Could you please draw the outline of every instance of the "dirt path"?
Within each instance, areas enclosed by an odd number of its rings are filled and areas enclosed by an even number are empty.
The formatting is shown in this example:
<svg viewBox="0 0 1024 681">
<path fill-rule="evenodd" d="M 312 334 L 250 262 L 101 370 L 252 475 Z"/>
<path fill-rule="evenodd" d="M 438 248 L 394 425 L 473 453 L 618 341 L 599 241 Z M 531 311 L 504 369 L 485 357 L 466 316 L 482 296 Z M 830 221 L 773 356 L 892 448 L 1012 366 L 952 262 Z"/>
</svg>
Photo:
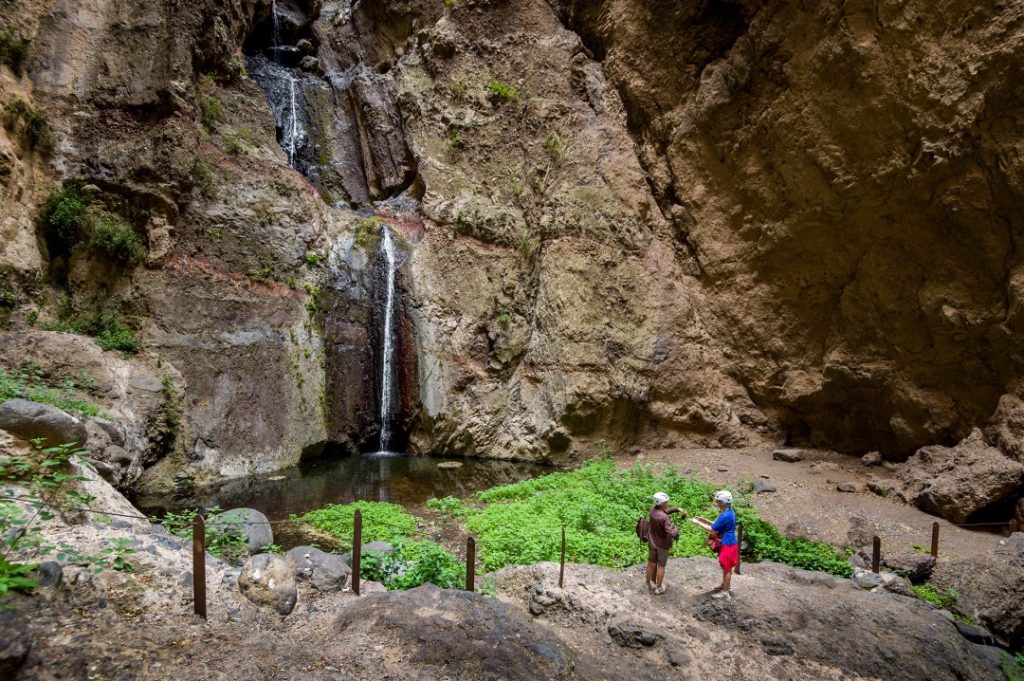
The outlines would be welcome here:
<svg viewBox="0 0 1024 681">
<path fill-rule="evenodd" d="M 858 458 L 827 451 L 805 450 L 807 457 L 803 462 L 789 463 L 773 460 L 772 451 L 759 449 L 661 450 L 618 458 L 618 464 L 625 467 L 638 463 L 653 463 L 657 470 L 670 466 L 732 490 L 747 489 L 759 479 L 775 487 L 776 492 L 747 494 L 752 504 L 762 516 L 787 533 L 825 541 L 841 547 L 859 548 L 869 543 L 875 533 L 881 538 L 883 554 L 890 551 L 911 551 L 915 545 L 930 548 L 932 524 L 938 521 L 940 528 L 940 557 L 963 558 L 993 550 L 1002 537 L 992 532 L 962 528 L 892 498 L 879 496 L 866 489 L 866 482 L 873 477 L 887 478 L 893 474 L 884 466 L 866 466 Z M 837 483 L 860 482 L 866 490 L 854 493 L 838 492 Z"/>
</svg>

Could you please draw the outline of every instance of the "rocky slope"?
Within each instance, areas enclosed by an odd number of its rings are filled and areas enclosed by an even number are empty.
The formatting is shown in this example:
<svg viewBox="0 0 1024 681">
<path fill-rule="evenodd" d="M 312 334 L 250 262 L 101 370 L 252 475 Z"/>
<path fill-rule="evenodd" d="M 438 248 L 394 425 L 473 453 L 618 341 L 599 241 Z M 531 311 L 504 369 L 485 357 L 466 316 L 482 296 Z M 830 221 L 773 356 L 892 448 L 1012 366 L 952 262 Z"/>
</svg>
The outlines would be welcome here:
<svg viewBox="0 0 1024 681">
<path fill-rule="evenodd" d="M 1020 77 L 1024 11 L 1010 3 L 838 2 L 641 2 L 637 0 L 281 1 L 134 5 L 117 0 L 22 2 L 1 19 L 0 29 L 27 40 L 27 55 L 0 68 L 7 121 L 0 138 L 5 319 L 9 347 L 28 346 L 32 327 L 67 328 L 69 317 L 114 309 L 137 331 L 142 353 L 124 362 L 164 368 L 183 395 L 181 421 L 172 441 L 152 442 L 144 484 L 168 486 L 174 477 L 199 481 L 275 469 L 333 441 L 355 450 L 372 446 L 379 398 L 373 209 L 403 235 L 403 405 L 397 416 L 414 449 L 559 461 L 592 454 L 602 439 L 623 447 L 663 445 L 740 446 L 791 441 L 904 459 L 924 445 L 953 445 L 979 426 L 999 450 L 1019 458 L 1019 317 Z M 64 179 L 89 190 L 94 209 L 126 219 L 149 248 L 145 263 L 116 268 L 89 248 L 61 249 L 36 224 L 37 209 Z M 275 39 L 293 46 L 302 135 L 284 129 L 284 90 L 269 86 L 264 57 Z M 59 379 L 57 361 L 13 351 L 2 360 L 8 368 L 32 361 Z M 43 113 L 46 134 L 36 137 L 18 102 Z M 54 334 L 48 339 L 75 361 L 77 338 Z"/>
</svg>

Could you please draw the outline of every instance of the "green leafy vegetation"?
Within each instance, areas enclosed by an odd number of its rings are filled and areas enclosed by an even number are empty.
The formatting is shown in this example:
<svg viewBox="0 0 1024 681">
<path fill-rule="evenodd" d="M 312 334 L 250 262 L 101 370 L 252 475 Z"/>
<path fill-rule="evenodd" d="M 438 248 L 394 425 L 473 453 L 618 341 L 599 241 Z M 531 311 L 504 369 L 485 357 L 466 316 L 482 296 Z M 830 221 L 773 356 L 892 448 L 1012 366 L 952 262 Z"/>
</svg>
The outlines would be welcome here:
<svg viewBox="0 0 1024 681">
<path fill-rule="evenodd" d="M 209 129 L 214 129 L 217 125 L 225 120 L 227 115 L 226 109 L 222 101 L 216 95 L 208 94 L 200 96 L 200 110 L 202 123 Z"/>
<path fill-rule="evenodd" d="M 148 252 L 134 228 L 120 217 L 110 213 L 102 212 L 94 219 L 88 244 L 96 251 L 105 255 L 109 260 L 130 266 L 141 264 L 148 258 Z"/>
<path fill-rule="evenodd" d="M 109 261 L 127 267 L 133 267 L 144 262 L 148 256 L 147 249 L 135 228 L 123 218 L 111 212 L 93 207 L 94 197 L 82 191 L 72 183 L 66 183 L 60 190 L 52 193 L 40 208 L 37 220 L 53 256 L 68 256 L 84 245 L 89 247 L 92 252 Z"/>
<path fill-rule="evenodd" d="M 362 535 L 363 542 L 383 541 L 393 543 L 413 535 L 416 531 L 416 519 L 397 504 L 381 502 L 358 501 L 350 504 L 337 504 L 318 509 L 292 519 L 298 522 L 308 523 L 317 529 L 328 533 L 351 544 L 355 511 L 360 510 L 363 518 Z"/>
<path fill-rule="evenodd" d="M 63 319 L 57 324 L 52 326 L 50 330 L 70 332 L 95 337 L 97 344 L 105 351 L 121 351 L 127 353 L 137 352 L 139 344 L 135 333 L 123 320 L 119 312 L 102 308 L 97 310 L 89 310 L 81 312 L 65 311 Z"/>
<path fill-rule="evenodd" d="M 40 209 L 38 221 L 53 255 L 67 255 L 81 239 L 89 224 L 88 208 L 91 202 L 91 196 L 81 192 L 76 185 L 68 183 L 61 190 L 51 193 Z"/>
<path fill-rule="evenodd" d="M 134 567 L 126 558 L 137 551 L 131 545 L 131 540 L 126 538 L 115 538 L 111 540 L 112 545 L 101 550 L 101 554 L 109 557 L 110 563 L 110 567 L 116 571 L 125 572 L 134 572 Z"/>
<path fill-rule="evenodd" d="M 12 132 L 20 130 L 24 135 L 29 147 L 34 148 L 49 139 L 49 127 L 44 115 L 40 110 L 36 109 L 22 99 L 16 99 L 10 102 L 5 103 L 4 108 L 6 113 L 5 120 L 5 127 Z"/>
<path fill-rule="evenodd" d="M 98 406 L 79 397 L 76 391 L 78 386 L 72 381 L 64 381 L 59 386 L 47 385 L 37 367 L 30 365 L 21 369 L 7 370 L 0 368 L 0 402 L 13 398 L 19 398 L 50 405 L 66 411 L 77 411 L 87 417 L 99 416 L 101 412 Z"/>
<path fill-rule="evenodd" d="M 645 561 L 646 547 L 636 540 L 634 529 L 637 518 L 647 513 L 653 489 L 668 492 L 674 506 L 685 508 L 691 515 L 714 515 L 711 499 L 714 489 L 711 485 L 669 470 L 656 476 L 650 467 L 639 466 L 619 472 L 612 460 L 593 461 L 576 472 L 557 473 L 488 490 L 477 495 L 485 508 L 469 515 L 465 527 L 477 537 L 484 569 L 489 572 L 511 564 L 527 564 L 558 559 L 562 525 L 567 531 L 567 558 L 572 561 L 620 568 Z M 748 556 L 754 560 L 772 560 L 803 568 L 845 576 L 852 574 L 852 566 L 828 544 L 785 537 L 740 501 L 736 509 L 738 520 L 745 524 Z M 705 543 L 706 533 L 690 523 L 680 524 L 680 537 L 671 550 L 674 557 L 709 555 Z"/>
<path fill-rule="evenodd" d="M 20 75 L 28 55 L 30 41 L 12 29 L 0 32 L 0 63 L 8 65 L 15 74 Z"/>
<path fill-rule="evenodd" d="M 451 127 L 448 131 L 447 140 L 446 142 L 449 155 L 455 156 L 466 147 L 460 131 L 456 127 Z"/>
<path fill-rule="evenodd" d="M 200 158 L 196 163 L 193 173 L 196 185 L 205 196 L 212 196 L 214 190 L 216 178 L 215 166 Z"/>
<path fill-rule="evenodd" d="M 463 503 L 461 499 L 453 496 L 449 496 L 442 498 L 431 498 L 425 503 L 428 509 L 455 516 L 460 515 L 463 511 Z"/>
<path fill-rule="evenodd" d="M 319 267 L 327 259 L 319 253 L 313 252 L 307 252 L 304 257 L 304 264 L 310 267 Z"/>
<path fill-rule="evenodd" d="M 230 524 L 216 525 L 210 525 L 208 521 L 205 527 L 205 540 L 206 550 L 213 555 L 231 564 L 237 564 L 247 553 L 247 538 L 238 526 Z M 169 531 L 187 542 L 191 542 L 193 538 L 193 523 L 199 511 L 192 509 L 188 509 L 180 512 L 168 512 L 161 521 L 163 526 Z M 207 510 L 205 517 L 208 519 L 222 510 L 218 507 L 214 507 Z"/>
<path fill-rule="evenodd" d="M 497 80 L 492 80 L 487 87 L 489 93 L 495 98 L 501 101 L 506 102 L 513 101 L 519 97 L 519 90 L 513 85 Z"/>
<path fill-rule="evenodd" d="M 0 485 L 17 485 L 27 487 L 33 500 L 44 500 L 84 505 L 91 504 L 94 498 L 71 489 L 70 486 L 84 477 L 69 472 L 71 457 L 85 454 L 73 444 L 44 447 L 40 441 L 34 441 L 31 454 L 27 456 L 0 455 Z M 36 580 L 29 575 L 38 567 L 34 561 L 17 560 L 11 556 L 29 553 L 43 558 L 59 548 L 44 543 L 41 533 L 30 525 L 35 519 L 50 520 L 55 516 L 47 507 L 36 505 L 23 507 L 12 501 L 0 500 L 0 560 L 0 595 L 13 591 L 31 592 L 37 585 Z M 103 559 L 97 558 L 96 562 L 103 563 Z"/>
<path fill-rule="evenodd" d="M 250 148 L 246 140 L 247 137 L 246 130 L 232 130 L 222 135 L 223 148 L 229 153 L 235 155 L 246 155 L 250 153 Z"/>
<path fill-rule="evenodd" d="M 465 586 L 466 566 L 445 548 L 432 541 L 411 541 L 397 540 L 394 545 L 395 551 L 391 554 L 378 554 L 368 553 L 361 557 L 360 578 L 382 583 L 388 590 L 404 590 L 414 588 L 423 584 L 430 583 L 442 588 L 461 588 Z"/>
<path fill-rule="evenodd" d="M 918 598 L 938 607 L 950 610 L 955 607 L 958 597 L 957 591 L 951 588 L 943 590 L 931 584 L 926 583 L 918 585 L 912 585 L 912 589 Z"/>
<path fill-rule="evenodd" d="M 545 138 L 543 142 L 543 147 L 555 163 L 561 163 L 565 157 L 565 141 L 561 134 L 555 130 L 551 130 Z"/>
<path fill-rule="evenodd" d="M 1004 651 L 1000 651 L 1004 659 L 1003 664 L 1003 671 L 1007 681 L 1024 681 L 1024 652 L 1020 652 L 1015 655 L 1012 655 Z"/>
<path fill-rule="evenodd" d="M 361 220 L 357 223 L 355 231 L 355 245 L 360 248 L 366 251 L 375 249 L 381 237 L 381 228 L 385 224 L 383 219 L 378 216 L 372 216 Z"/>
</svg>

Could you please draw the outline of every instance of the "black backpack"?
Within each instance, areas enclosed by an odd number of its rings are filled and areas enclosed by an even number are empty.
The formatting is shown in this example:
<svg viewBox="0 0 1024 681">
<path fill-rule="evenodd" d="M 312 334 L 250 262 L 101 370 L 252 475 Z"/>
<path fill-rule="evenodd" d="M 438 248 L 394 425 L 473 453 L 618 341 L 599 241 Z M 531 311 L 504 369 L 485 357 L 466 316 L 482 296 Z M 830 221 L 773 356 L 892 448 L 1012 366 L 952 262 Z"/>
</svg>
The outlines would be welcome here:
<svg viewBox="0 0 1024 681">
<path fill-rule="evenodd" d="M 636 526 L 636 534 L 641 543 L 649 543 L 649 538 L 650 524 L 648 518 L 641 516 L 638 520 Z"/>
</svg>

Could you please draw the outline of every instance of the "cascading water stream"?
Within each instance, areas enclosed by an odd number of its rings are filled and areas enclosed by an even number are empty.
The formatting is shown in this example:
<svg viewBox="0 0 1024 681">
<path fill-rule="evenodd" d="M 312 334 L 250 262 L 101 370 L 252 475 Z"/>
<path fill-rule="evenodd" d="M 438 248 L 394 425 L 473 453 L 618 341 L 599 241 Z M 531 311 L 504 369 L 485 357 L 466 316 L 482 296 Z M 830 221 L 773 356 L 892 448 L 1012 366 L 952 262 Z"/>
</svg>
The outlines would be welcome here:
<svg viewBox="0 0 1024 681">
<path fill-rule="evenodd" d="M 288 76 L 290 91 L 290 117 L 291 123 L 289 135 L 289 146 L 288 151 L 289 165 L 294 168 L 294 162 L 296 147 L 296 141 L 298 133 L 298 119 L 296 109 L 295 82 L 295 78 L 289 74 Z"/>
<path fill-rule="evenodd" d="M 386 269 L 385 274 L 386 296 L 383 326 L 380 425 L 380 450 L 387 453 L 390 442 L 390 419 L 392 408 L 394 350 L 393 327 L 395 286 L 395 256 L 394 243 L 388 228 L 385 225 L 382 229 L 381 249 L 384 256 Z"/>
</svg>

